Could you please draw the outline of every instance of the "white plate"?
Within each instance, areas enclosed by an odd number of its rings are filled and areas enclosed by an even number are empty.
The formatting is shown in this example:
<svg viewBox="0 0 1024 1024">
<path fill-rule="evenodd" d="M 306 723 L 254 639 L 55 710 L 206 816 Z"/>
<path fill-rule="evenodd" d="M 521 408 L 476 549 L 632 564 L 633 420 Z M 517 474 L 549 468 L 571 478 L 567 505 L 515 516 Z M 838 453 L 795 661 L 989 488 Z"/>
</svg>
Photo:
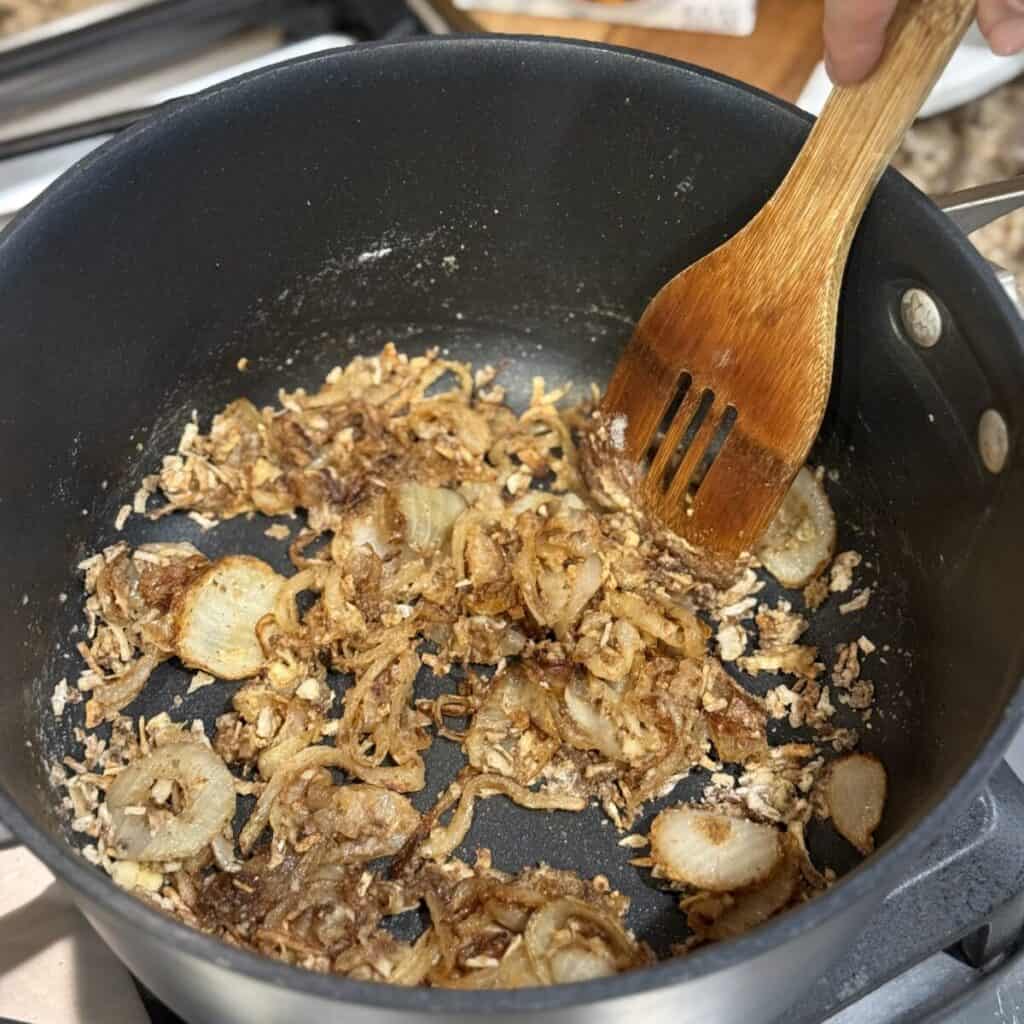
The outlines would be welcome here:
<svg viewBox="0 0 1024 1024">
<path fill-rule="evenodd" d="M 998 57 L 992 54 L 975 25 L 958 49 L 921 110 L 919 117 L 929 117 L 963 105 L 991 91 L 1016 77 L 1024 68 L 1024 54 L 1007 57 Z M 820 112 L 832 86 L 822 64 L 817 64 L 796 104 L 816 116 Z"/>
</svg>

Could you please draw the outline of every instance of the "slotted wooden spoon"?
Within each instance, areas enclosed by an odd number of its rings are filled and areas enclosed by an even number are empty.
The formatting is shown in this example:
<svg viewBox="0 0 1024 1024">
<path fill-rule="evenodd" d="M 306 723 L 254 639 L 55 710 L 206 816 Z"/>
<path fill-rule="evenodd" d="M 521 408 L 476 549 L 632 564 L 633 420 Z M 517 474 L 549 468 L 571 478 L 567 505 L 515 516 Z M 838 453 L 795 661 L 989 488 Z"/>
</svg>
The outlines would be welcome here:
<svg viewBox="0 0 1024 1024">
<path fill-rule="evenodd" d="M 647 306 L 613 375 L 602 408 L 612 416 L 625 416 L 625 452 L 637 463 L 650 459 L 640 498 L 647 509 L 674 530 L 713 554 L 732 557 L 752 548 L 778 508 L 818 433 L 830 389 L 839 291 L 852 237 L 878 178 L 974 16 L 974 0 L 903 0 L 892 20 L 882 61 L 870 78 L 855 86 L 835 88 L 787 176 L 765 206 L 732 238 L 669 281 Z"/>
</svg>

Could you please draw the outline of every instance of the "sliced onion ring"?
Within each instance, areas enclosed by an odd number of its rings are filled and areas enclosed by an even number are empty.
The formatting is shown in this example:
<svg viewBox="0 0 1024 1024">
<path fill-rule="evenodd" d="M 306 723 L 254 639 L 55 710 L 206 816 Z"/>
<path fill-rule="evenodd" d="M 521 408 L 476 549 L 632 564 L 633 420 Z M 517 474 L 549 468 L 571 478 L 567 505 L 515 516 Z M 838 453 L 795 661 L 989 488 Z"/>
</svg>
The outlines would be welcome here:
<svg viewBox="0 0 1024 1024">
<path fill-rule="evenodd" d="M 562 897 L 547 904 L 532 915 L 524 933 L 524 942 L 532 967 L 539 977 L 548 984 L 566 982 L 616 973 L 617 969 L 642 961 L 642 956 L 638 946 L 618 921 L 609 913 L 581 900 L 571 897 Z M 552 949 L 557 933 L 561 932 L 572 918 L 584 921 L 598 932 L 607 944 L 614 959 L 609 960 L 574 944 L 563 946 L 560 950 Z M 586 956 L 586 964 L 579 957 L 569 960 L 563 957 L 556 959 L 557 953 L 567 954 L 573 950 Z M 608 968 L 600 972 L 599 959 Z"/>
<path fill-rule="evenodd" d="M 198 854 L 231 819 L 235 811 L 236 797 L 233 777 L 218 755 L 202 743 L 186 741 L 160 747 L 131 764 L 118 775 L 107 792 L 107 804 L 111 815 L 116 856 L 139 861 L 177 860 Z M 180 785 L 185 795 L 185 807 L 175 817 L 151 831 L 144 815 L 126 813 L 126 808 L 145 806 L 154 784 L 161 780 L 173 780 Z"/>
</svg>

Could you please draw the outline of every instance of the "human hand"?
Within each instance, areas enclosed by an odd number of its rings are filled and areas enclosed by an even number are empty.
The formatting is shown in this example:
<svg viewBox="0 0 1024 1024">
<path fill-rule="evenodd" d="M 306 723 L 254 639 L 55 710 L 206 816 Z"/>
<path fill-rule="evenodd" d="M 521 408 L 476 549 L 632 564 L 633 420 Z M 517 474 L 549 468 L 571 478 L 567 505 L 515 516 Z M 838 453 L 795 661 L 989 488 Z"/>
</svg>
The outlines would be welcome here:
<svg viewBox="0 0 1024 1024">
<path fill-rule="evenodd" d="M 875 67 L 882 52 L 887 27 L 899 0 L 825 0 L 824 33 L 827 71 L 836 84 L 852 84 L 866 77 Z M 978 23 L 994 54 L 1005 56 L 1024 50 L 1024 0 L 978 0 Z"/>
</svg>

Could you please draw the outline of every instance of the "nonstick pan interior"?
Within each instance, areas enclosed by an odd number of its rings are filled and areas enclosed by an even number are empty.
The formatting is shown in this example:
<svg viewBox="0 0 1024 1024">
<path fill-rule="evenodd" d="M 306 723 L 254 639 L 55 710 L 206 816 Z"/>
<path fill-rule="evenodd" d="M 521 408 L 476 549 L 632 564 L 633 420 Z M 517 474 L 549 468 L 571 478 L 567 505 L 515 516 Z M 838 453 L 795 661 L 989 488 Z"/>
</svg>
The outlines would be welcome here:
<svg viewBox="0 0 1024 1024">
<path fill-rule="evenodd" d="M 262 536 L 266 520 L 234 520 L 207 534 L 182 516 L 113 531 L 115 511 L 176 441 L 193 408 L 204 419 L 238 395 L 269 403 L 280 386 L 317 386 L 329 368 L 391 340 L 409 352 L 437 343 L 454 358 L 503 364 L 512 402 L 524 400 L 532 375 L 584 384 L 604 381 L 641 309 L 658 284 L 744 223 L 780 179 L 807 126 L 800 116 L 714 78 L 645 58 L 568 60 L 559 44 L 492 42 L 455 57 L 464 40 L 428 56 L 412 45 L 398 62 L 379 59 L 386 46 L 256 75 L 242 90 L 222 90 L 132 132 L 72 174 L 0 243 L 0 329 L 6 369 L 0 388 L 6 479 L 21 481 L 0 503 L 0 527 L 10 540 L 0 640 L 10 654 L 0 722 L 0 780 L 34 821 L 68 837 L 44 775 L 48 761 L 74 749 L 72 712 L 54 724 L 47 699 L 57 678 L 76 675 L 77 560 L 114 540 L 190 539 L 210 556 L 245 549 L 285 567 L 283 546 Z M 890 649 L 869 663 L 879 708 L 862 742 L 888 766 L 892 786 L 881 840 L 911 827 L 962 774 L 1000 720 L 1020 667 L 1017 628 L 1006 605 L 1019 555 L 1007 549 L 1020 483 L 985 476 L 971 439 L 978 412 L 989 405 L 1008 409 L 1022 384 L 1017 337 L 977 257 L 907 185 L 885 181 L 855 247 L 844 293 L 835 391 L 816 458 L 839 473 L 830 489 L 841 526 L 840 544 L 866 557 L 860 585 L 879 583 L 868 609 L 854 617 L 820 615 L 810 637 L 830 665 L 835 644 L 864 634 Z M 480 805 L 468 843 L 492 847 L 499 868 L 542 860 L 589 875 L 602 871 L 635 901 L 630 923 L 662 951 L 682 933 L 673 900 L 650 887 L 599 812 L 545 815 L 521 811 L 497 797 Z M 950 343 L 927 355 L 912 349 L 892 313 L 907 282 L 929 287 L 949 312 Z M 233 686 L 221 683 L 185 698 L 185 673 L 163 666 L 130 712 L 149 715 L 184 697 L 174 716 L 212 719 L 228 705 Z M 462 754 L 439 738 L 428 755 L 428 787 L 415 801 L 426 808 L 455 771 Z M 853 862 L 852 851 L 823 827 L 810 837 L 818 863 L 841 871 Z M 697 772 L 670 799 L 693 797 L 705 780 Z M 679 106 L 680 75 L 686 79 L 690 105 Z M 418 693 L 453 684 L 423 678 Z M 759 693 L 778 680 L 764 676 L 750 684 Z"/>
<path fill-rule="evenodd" d="M 277 387 L 314 389 L 331 366 L 378 350 L 387 339 L 414 353 L 431 344 L 441 345 L 451 358 L 506 366 L 499 379 L 509 387 L 511 403 L 523 407 L 533 376 L 543 375 L 549 383 L 572 380 L 583 393 L 592 381 L 603 385 L 628 330 L 626 317 L 580 310 L 560 315 L 561 325 L 515 317 L 508 323 L 468 323 L 463 319 L 428 326 L 364 324 L 345 337 L 330 336 L 288 344 L 267 321 L 267 353 L 252 358 L 245 375 L 224 361 L 216 372 L 192 382 L 185 403 L 172 399 L 151 429 L 139 431 L 145 448 L 111 479 L 95 511 L 101 544 L 115 539 L 109 525 L 143 473 L 155 471 L 196 409 L 204 422 L 229 398 L 244 395 L 261 405 L 275 402 Z M 629 924 L 662 954 L 687 934 L 676 896 L 653 883 L 648 872 L 628 863 L 637 853 L 617 844 L 621 836 L 596 805 L 579 814 L 529 812 L 503 797 L 480 802 L 472 829 L 459 853 L 471 861 L 478 846 L 492 849 L 495 866 L 512 871 L 541 861 L 588 877 L 601 872 L 632 899 Z M 861 615 L 845 617 L 835 612 L 836 600 L 813 620 L 808 638 L 831 664 L 833 646 L 865 634 L 891 647 L 870 670 L 878 691 L 878 708 L 862 747 L 898 765 L 914 732 L 911 620 L 893 612 L 900 607 L 898 588 L 888 584 Z M 132 516 L 119 538 L 135 543 L 188 540 L 211 558 L 236 553 L 254 553 L 287 575 L 294 572 L 284 543 L 266 538 L 267 517 L 236 518 L 207 531 L 182 513 L 151 522 Z M 868 563 L 857 584 L 872 584 L 879 575 L 880 557 L 876 539 L 878 498 L 858 475 L 850 451 L 826 441 L 815 456 L 839 478 L 829 485 L 841 525 L 840 550 L 854 546 Z M 123 713 L 147 718 L 164 711 L 177 721 L 201 718 L 212 737 L 217 716 L 231 709 L 231 697 L 241 684 L 221 682 L 185 696 L 192 674 L 174 662 L 159 667 L 140 697 Z M 411 799 L 422 812 L 430 808 L 466 760 L 458 745 L 438 736 L 426 754 L 427 787 Z M 812 827 L 809 840 L 818 865 L 843 872 L 860 858 L 829 826 Z M 648 805 L 634 829 L 646 833 L 656 812 L 682 799 L 697 800 L 710 778 L 709 772 L 698 768 L 668 796 Z M 72 731 L 81 721 L 71 708 L 58 725 L 44 713 L 46 750 L 53 759 L 78 749 Z M 454 691 L 461 671 L 439 680 L 424 666 L 416 683 L 416 697 Z M 79 583 L 69 578 L 66 618 L 69 640 L 77 639 Z M 71 642 L 56 657 L 54 678 L 80 667 Z M 741 677 L 750 690 L 761 694 L 781 680 L 778 676 Z M 775 722 L 770 729 L 773 741 L 813 737 Z M 408 937 L 422 926 L 416 915 L 404 915 L 396 925 Z M 857 714 L 841 708 L 835 724 L 864 728 Z M 445 253 L 428 248 L 418 262 L 439 265 Z M 241 799 L 236 825 L 242 825 L 254 800 Z M 351 679 L 336 675 L 331 679 L 339 698 Z M 781 591 L 774 585 L 761 596 L 772 603 Z"/>
</svg>

